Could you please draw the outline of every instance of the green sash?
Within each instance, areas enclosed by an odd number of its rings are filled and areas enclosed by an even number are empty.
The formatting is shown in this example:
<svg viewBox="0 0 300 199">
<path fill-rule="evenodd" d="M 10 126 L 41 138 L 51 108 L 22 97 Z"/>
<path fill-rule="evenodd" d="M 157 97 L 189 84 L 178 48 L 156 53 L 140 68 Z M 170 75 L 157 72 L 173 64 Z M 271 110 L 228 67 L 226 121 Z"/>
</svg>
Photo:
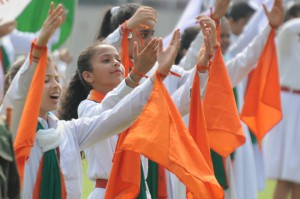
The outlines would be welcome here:
<svg viewBox="0 0 300 199">
<path fill-rule="evenodd" d="M 148 170 L 147 183 L 152 199 L 157 199 L 158 185 L 158 167 L 157 163 L 154 162 L 150 160 L 148 160 Z"/>
<path fill-rule="evenodd" d="M 228 187 L 228 185 L 226 173 L 223 160 L 223 157 L 222 157 L 214 151 L 211 148 L 211 155 L 214 169 L 214 173 L 216 178 L 218 182 L 225 191 Z"/>
<path fill-rule="evenodd" d="M 40 198 L 45 199 L 60 199 L 62 195 L 61 184 L 61 178 L 59 162 L 55 149 L 53 149 L 44 153 L 43 157 L 41 158 L 44 158 L 44 162 L 42 166 L 42 175 L 40 189 Z M 37 130 L 44 129 L 42 125 L 39 122 L 38 125 Z"/>
<path fill-rule="evenodd" d="M 146 190 L 145 178 L 142 163 L 141 165 L 141 177 L 140 188 L 140 192 L 137 198 L 138 199 L 147 199 Z"/>
<path fill-rule="evenodd" d="M 2 60 L 4 72 L 4 74 L 6 74 L 9 68 L 10 64 L 10 62 L 6 51 L 4 47 L 1 45 L 1 49 L 2 57 L 3 60 Z"/>
</svg>

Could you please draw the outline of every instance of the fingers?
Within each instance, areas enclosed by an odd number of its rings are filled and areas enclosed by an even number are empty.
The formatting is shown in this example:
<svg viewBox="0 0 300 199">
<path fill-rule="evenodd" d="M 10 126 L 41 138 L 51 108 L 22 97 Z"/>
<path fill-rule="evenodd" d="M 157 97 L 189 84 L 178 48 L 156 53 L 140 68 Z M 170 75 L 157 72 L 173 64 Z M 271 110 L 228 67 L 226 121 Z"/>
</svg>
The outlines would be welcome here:
<svg viewBox="0 0 300 199">
<path fill-rule="evenodd" d="M 134 42 L 133 53 L 133 57 L 136 57 L 138 54 L 138 47 L 137 42 Z"/>
<path fill-rule="evenodd" d="M 158 40 L 157 53 L 158 56 L 161 52 L 162 54 L 163 49 L 163 45 L 162 40 L 160 37 Z"/>
<path fill-rule="evenodd" d="M 141 54 L 150 54 L 151 56 L 155 56 L 156 54 L 156 53 L 158 42 L 157 38 L 153 38 L 142 51 Z"/>
<path fill-rule="evenodd" d="M 171 41 L 169 45 L 175 45 L 176 44 L 176 40 L 178 40 L 179 39 L 180 41 L 180 33 L 179 29 L 176 29 L 173 34 Z"/>
<path fill-rule="evenodd" d="M 180 46 L 180 38 L 181 40 L 180 36 L 180 32 L 178 28 L 175 32 L 174 43 L 173 42 L 174 47 L 178 50 Z"/>
<path fill-rule="evenodd" d="M 58 26 L 62 23 L 65 13 L 62 5 L 60 3 L 56 8 L 51 14 L 50 16 L 49 14 L 48 22 L 51 23 L 55 23 L 56 26 Z"/>
<path fill-rule="evenodd" d="M 51 15 L 53 11 L 54 7 L 54 2 L 52 2 L 51 1 L 49 10 L 48 15 Z"/>
<path fill-rule="evenodd" d="M 267 16 L 269 16 L 269 12 L 267 8 L 265 3 L 263 3 L 263 8 L 266 15 Z"/>
</svg>

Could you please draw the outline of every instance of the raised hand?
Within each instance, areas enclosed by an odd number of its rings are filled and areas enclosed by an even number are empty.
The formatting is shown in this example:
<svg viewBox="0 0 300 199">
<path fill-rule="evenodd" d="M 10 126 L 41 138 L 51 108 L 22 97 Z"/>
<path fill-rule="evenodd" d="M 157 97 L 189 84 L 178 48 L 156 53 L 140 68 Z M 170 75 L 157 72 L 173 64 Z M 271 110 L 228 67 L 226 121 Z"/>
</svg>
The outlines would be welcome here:
<svg viewBox="0 0 300 199">
<path fill-rule="evenodd" d="M 155 10 L 151 7 L 145 6 L 141 6 L 135 13 L 127 22 L 127 29 L 132 30 L 139 26 L 140 24 L 144 24 L 151 27 L 155 27 L 154 26 L 157 21 L 157 14 Z"/>
<path fill-rule="evenodd" d="M 269 12 L 265 4 L 263 4 L 263 7 L 266 15 L 269 21 L 269 24 L 274 28 L 278 28 L 281 24 L 284 18 L 284 9 L 282 0 L 275 0 L 272 8 Z"/>
<path fill-rule="evenodd" d="M 134 61 L 135 65 L 135 69 L 139 71 L 140 73 L 145 74 L 151 70 L 157 60 L 157 55 L 156 53 L 158 45 L 158 40 L 157 38 L 153 38 L 141 52 L 139 52 L 137 43 L 136 42 L 134 43 L 133 56 Z"/>
<path fill-rule="evenodd" d="M 208 66 L 210 57 L 209 57 L 212 51 L 212 47 L 213 47 L 212 43 L 212 39 L 210 30 L 208 29 L 207 28 L 205 32 L 203 32 L 204 38 L 204 43 L 201 49 L 199 50 L 198 55 L 197 62 L 198 66 L 203 67 L 205 67 L 204 68 Z"/>
<path fill-rule="evenodd" d="M 211 38 L 212 46 L 216 46 L 218 44 L 217 39 L 216 30 L 216 26 L 215 21 L 211 19 L 211 18 L 207 16 L 202 15 L 197 17 L 196 18 L 196 23 L 199 23 L 201 28 L 201 30 L 204 36 L 204 34 L 206 34 L 207 29 L 209 29 L 211 33 Z"/>
<path fill-rule="evenodd" d="M 50 38 L 58 27 L 61 25 L 65 14 L 64 10 L 62 5 L 60 3 L 54 10 L 54 4 L 52 1 L 50 7 L 49 11 L 48 16 L 45 20 L 37 39 L 36 44 L 36 45 L 41 46 L 46 46 Z"/>
<path fill-rule="evenodd" d="M 16 21 L 11 21 L 9 22 L 8 22 L 0 26 L 0 37 L 2 37 L 10 33 L 15 29 L 17 24 Z"/>
<path fill-rule="evenodd" d="M 178 28 L 173 34 L 172 40 L 171 41 L 167 48 L 164 51 L 163 48 L 162 39 L 159 39 L 158 44 L 157 55 L 158 67 L 158 71 L 164 75 L 166 75 L 167 76 L 171 68 L 175 61 L 175 59 L 177 55 L 180 44 L 180 33 Z"/>
<path fill-rule="evenodd" d="M 230 0 L 216 0 L 215 3 L 215 9 L 212 16 L 214 20 L 219 20 L 224 16 L 225 16 L 226 13 L 230 4 Z"/>
</svg>

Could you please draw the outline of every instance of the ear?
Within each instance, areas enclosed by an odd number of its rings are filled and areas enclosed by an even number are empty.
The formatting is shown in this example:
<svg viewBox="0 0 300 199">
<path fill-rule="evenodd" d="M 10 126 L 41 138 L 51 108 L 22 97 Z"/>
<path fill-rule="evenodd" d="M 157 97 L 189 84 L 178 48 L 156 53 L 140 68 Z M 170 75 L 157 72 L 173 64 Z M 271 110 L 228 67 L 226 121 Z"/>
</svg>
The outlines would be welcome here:
<svg viewBox="0 0 300 199">
<path fill-rule="evenodd" d="M 84 71 L 82 74 L 83 79 L 88 83 L 90 84 L 94 82 L 94 77 L 93 73 L 88 71 Z"/>
</svg>

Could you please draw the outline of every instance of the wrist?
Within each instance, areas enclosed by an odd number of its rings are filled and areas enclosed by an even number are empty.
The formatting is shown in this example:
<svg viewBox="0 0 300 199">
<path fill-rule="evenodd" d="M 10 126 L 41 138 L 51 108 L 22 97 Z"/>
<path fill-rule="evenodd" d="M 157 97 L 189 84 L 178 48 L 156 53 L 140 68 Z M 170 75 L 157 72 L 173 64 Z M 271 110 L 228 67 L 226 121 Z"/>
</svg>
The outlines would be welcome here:
<svg viewBox="0 0 300 199">
<path fill-rule="evenodd" d="M 131 87 L 129 88 L 134 88 L 138 86 L 139 85 L 139 81 L 134 80 L 134 78 L 130 76 L 132 75 L 130 74 L 126 77 L 125 81 L 127 86 Z"/>
<path fill-rule="evenodd" d="M 142 77 L 135 73 L 136 72 L 131 71 L 129 74 L 131 79 L 136 82 L 139 83 L 139 81 L 140 81 Z"/>
</svg>

